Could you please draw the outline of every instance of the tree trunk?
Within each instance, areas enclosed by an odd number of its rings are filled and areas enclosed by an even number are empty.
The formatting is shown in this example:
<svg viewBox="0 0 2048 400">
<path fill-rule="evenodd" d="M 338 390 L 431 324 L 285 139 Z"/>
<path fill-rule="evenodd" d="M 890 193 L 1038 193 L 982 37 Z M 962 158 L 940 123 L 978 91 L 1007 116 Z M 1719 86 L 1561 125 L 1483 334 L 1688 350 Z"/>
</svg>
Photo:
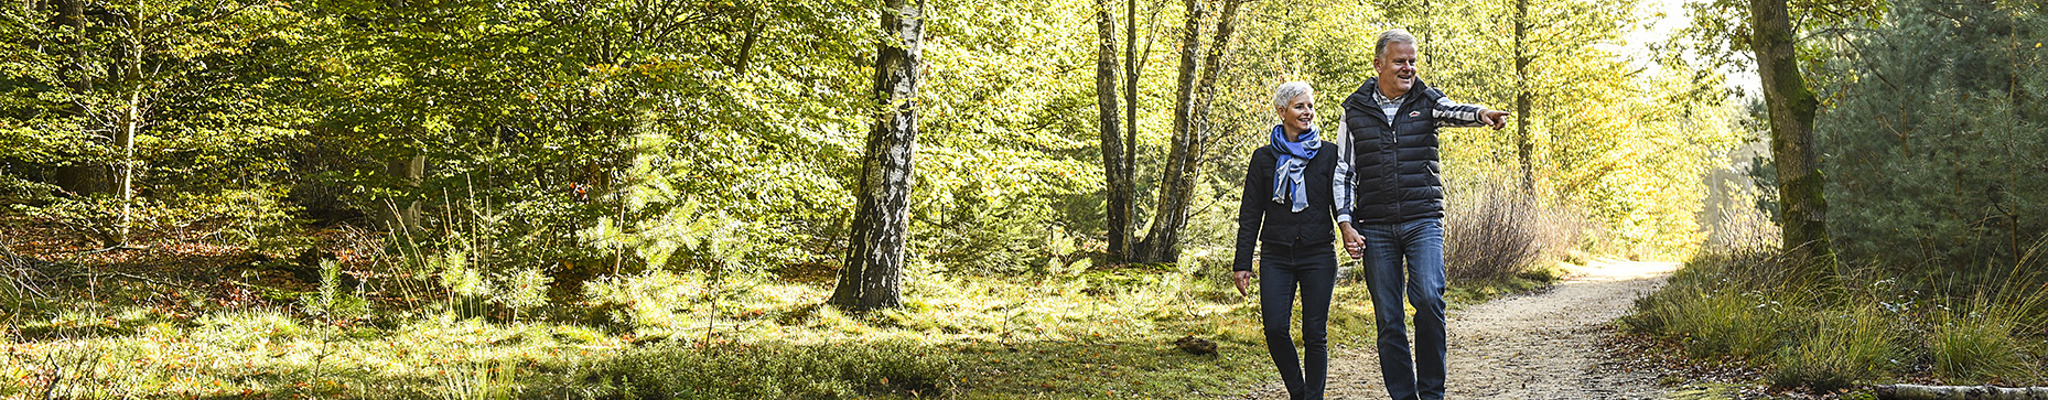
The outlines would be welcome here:
<svg viewBox="0 0 2048 400">
<path fill-rule="evenodd" d="M 399 187 L 408 190 L 416 189 L 424 179 L 425 155 L 413 151 L 412 154 L 395 156 L 386 160 L 386 174 L 396 180 Z M 387 228 L 396 231 L 407 231 L 419 227 L 420 211 L 420 202 L 412 199 L 397 199 L 378 214 Z"/>
<path fill-rule="evenodd" d="M 1195 125 L 1197 134 L 1196 147 L 1190 152 L 1197 161 L 1204 152 L 1209 138 L 1213 138 L 1209 123 L 1210 110 L 1213 103 L 1216 83 L 1221 71 L 1225 69 L 1224 59 L 1234 27 L 1233 23 L 1234 15 L 1242 4 L 1243 0 L 1225 0 L 1225 5 L 1218 16 L 1215 32 L 1203 64 L 1202 77 L 1197 86 L 1196 104 L 1192 119 Z"/>
<path fill-rule="evenodd" d="M 739 74 L 744 74 L 750 61 L 752 53 L 759 36 L 765 28 L 767 18 L 762 15 L 765 11 L 765 7 L 749 12 L 748 16 L 749 26 L 744 34 L 733 63 L 734 73 Z"/>
<path fill-rule="evenodd" d="M 874 93 L 878 107 L 865 158 L 854 225 L 851 230 L 849 255 L 830 303 L 843 309 L 858 311 L 900 307 L 900 275 L 903 263 L 912 179 L 914 175 L 913 157 L 916 134 L 916 101 L 925 0 L 887 0 L 881 16 L 883 31 L 891 35 L 878 44 Z"/>
<path fill-rule="evenodd" d="M 1535 194 L 1533 166 L 1534 142 L 1528 130 L 1529 112 L 1532 96 L 1529 89 L 1529 80 L 1528 67 L 1531 61 L 1526 41 L 1528 28 L 1527 13 L 1528 0 L 1516 0 L 1515 38 L 1515 62 L 1517 81 L 1517 94 L 1515 107 L 1517 148 L 1522 175 L 1521 184 L 1524 194 Z"/>
<path fill-rule="evenodd" d="M 1777 170 L 1782 214 L 1781 227 L 1787 258 L 1804 265 L 1803 272 L 1811 277 L 1824 277 L 1833 263 L 1834 256 L 1826 224 L 1826 202 L 1822 191 L 1824 183 L 1813 145 L 1813 123 L 1818 105 L 1815 95 L 1806 85 L 1797 64 L 1786 0 L 1750 0 L 1752 44 L 1759 67 L 1772 135 L 1772 149 L 1774 164 Z"/>
<path fill-rule="evenodd" d="M 1096 88 L 1098 100 L 1098 111 L 1106 194 L 1106 216 L 1109 251 L 1111 261 L 1125 261 L 1130 253 L 1130 215 L 1134 186 L 1124 152 L 1123 136 L 1119 134 L 1117 100 L 1117 67 L 1115 37 L 1115 23 L 1111 14 L 1111 0 L 1097 0 L 1097 25 L 1100 44 L 1097 55 Z"/>
<path fill-rule="evenodd" d="M 2048 387 L 2002 388 L 1988 385 L 1984 386 L 1931 386 L 1909 385 L 1879 385 L 1874 390 L 1878 399 L 1885 400 L 2048 400 Z"/>
<path fill-rule="evenodd" d="M 1141 226 L 1138 217 L 1141 213 L 1135 202 L 1136 192 L 1135 176 L 1136 172 L 1135 159 L 1138 115 L 1137 111 L 1139 83 L 1142 72 L 1151 52 L 1156 24 L 1159 10 L 1163 8 L 1163 0 L 1155 1 L 1148 17 L 1146 42 L 1143 51 L 1138 51 L 1137 40 L 1138 31 L 1136 18 L 1137 0 L 1128 0 L 1126 12 L 1125 83 L 1124 88 L 1125 114 L 1122 145 L 1123 149 L 1120 162 L 1122 175 L 1121 181 L 1128 183 L 1124 195 L 1126 199 L 1123 211 L 1127 218 L 1121 227 L 1124 244 L 1119 253 L 1111 254 L 1115 261 L 1135 261 L 1139 259 L 1136 235 Z"/>
<path fill-rule="evenodd" d="M 83 93 L 91 89 L 92 82 L 84 64 L 84 47 L 79 45 L 85 30 L 84 9 L 84 0 L 59 0 L 54 4 L 58 9 L 51 21 L 54 26 L 69 26 L 74 34 L 65 36 L 60 40 L 66 60 L 65 65 L 58 69 L 60 79 L 75 93 Z M 114 194 L 114 165 L 95 161 L 91 164 L 76 162 L 56 168 L 54 178 L 55 184 L 65 191 L 80 195 Z M 85 113 L 74 104 L 68 107 L 71 113 Z"/>
<path fill-rule="evenodd" d="M 1205 13 L 1200 0 L 1185 0 L 1187 12 L 1183 31 L 1174 123 L 1174 136 L 1162 173 L 1161 186 L 1152 225 L 1146 237 L 1138 246 L 1140 262 L 1177 262 L 1179 232 L 1186 224 L 1186 212 L 1190 202 L 1195 182 L 1196 151 L 1199 144 L 1199 135 L 1194 128 L 1194 87 L 1198 60 L 1200 25 Z"/>
<path fill-rule="evenodd" d="M 143 122 L 141 113 L 143 61 L 142 54 L 145 49 L 139 36 L 145 32 L 143 25 L 145 17 L 139 15 L 130 18 L 128 65 L 123 78 L 133 87 L 128 94 L 125 114 L 116 140 L 122 152 L 119 162 L 117 188 L 121 200 L 121 212 L 118 227 L 117 245 L 126 246 L 131 241 L 130 229 L 133 222 L 134 182 L 138 160 L 135 154 L 135 139 Z M 137 0 L 135 9 L 139 13 L 144 11 L 142 0 Z"/>
<path fill-rule="evenodd" d="M 103 194 L 113 194 L 113 175 L 107 165 L 99 164 L 71 164 L 57 167 L 54 172 L 53 183 L 64 191 L 80 195 Z"/>
<path fill-rule="evenodd" d="M 130 228 L 133 221 L 133 204 L 135 169 L 139 162 L 135 155 L 135 137 L 140 127 L 140 88 L 129 95 L 126 113 L 122 120 L 122 127 L 118 133 L 117 141 L 122 150 L 117 177 L 117 190 L 121 199 L 121 206 L 117 234 L 117 245 L 124 246 L 130 244 Z M 139 58 L 135 61 L 139 67 Z"/>
</svg>

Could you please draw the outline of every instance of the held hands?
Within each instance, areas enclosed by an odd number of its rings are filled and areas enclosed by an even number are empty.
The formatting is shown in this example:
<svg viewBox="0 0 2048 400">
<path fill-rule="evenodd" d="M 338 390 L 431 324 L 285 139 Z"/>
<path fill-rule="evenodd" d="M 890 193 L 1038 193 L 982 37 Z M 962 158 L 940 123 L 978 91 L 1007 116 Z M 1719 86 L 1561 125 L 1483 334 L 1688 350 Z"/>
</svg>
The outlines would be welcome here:
<svg viewBox="0 0 2048 400">
<path fill-rule="evenodd" d="M 1503 111 L 1487 109 L 1480 110 L 1480 119 L 1482 123 L 1496 130 L 1505 128 L 1506 118 L 1510 113 Z"/>
<path fill-rule="evenodd" d="M 1340 224 L 1340 229 L 1345 249 L 1352 259 L 1362 259 L 1365 242 L 1364 238 L 1359 234 L 1348 224 Z"/>
<path fill-rule="evenodd" d="M 1248 287 L 1253 274 L 1251 271 L 1245 270 L 1239 270 L 1234 272 L 1233 278 L 1236 288 L 1240 291 L 1241 297 L 1248 297 Z"/>
</svg>

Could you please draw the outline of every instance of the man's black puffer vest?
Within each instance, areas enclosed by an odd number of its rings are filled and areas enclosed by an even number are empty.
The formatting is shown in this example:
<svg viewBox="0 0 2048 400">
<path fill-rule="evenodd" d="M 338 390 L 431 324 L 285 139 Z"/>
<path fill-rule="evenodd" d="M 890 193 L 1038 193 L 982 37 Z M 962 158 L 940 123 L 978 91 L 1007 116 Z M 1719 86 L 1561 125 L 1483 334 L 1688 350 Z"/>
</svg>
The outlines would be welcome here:
<svg viewBox="0 0 2048 400">
<path fill-rule="evenodd" d="M 1351 139 L 1354 156 L 1355 196 L 1352 216 L 1356 223 L 1374 225 L 1395 224 L 1423 218 L 1439 218 L 1443 216 L 1443 188 L 1441 183 L 1437 127 L 1433 112 L 1443 94 L 1417 79 L 1393 119 L 1389 122 L 1372 93 L 1377 90 L 1377 78 L 1369 80 L 1343 102 L 1345 123 Z"/>
<path fill-rule="evenodd" d="M 1320 246 L 1322 250 L 1330 250 L 1336 239 L 1334 213 L 1333 177 L 1340 147 L 1326 140 L 1303 171 L 1308 207 L 1299 212 L 1293 212 L 1291 203 L 1277 203 L 1272 200 L 1277 157 L 1271 146 L 1260 146 L 1252 155 L 1245 178 L 1240 207 L 1239 224 L 1233 268 L 1237 270 L 1251 270 L 1254 243 L 1263 244 L 1268 251 L 1275 251 L 1277 247 L 1291 248 Z"/>
</svg>

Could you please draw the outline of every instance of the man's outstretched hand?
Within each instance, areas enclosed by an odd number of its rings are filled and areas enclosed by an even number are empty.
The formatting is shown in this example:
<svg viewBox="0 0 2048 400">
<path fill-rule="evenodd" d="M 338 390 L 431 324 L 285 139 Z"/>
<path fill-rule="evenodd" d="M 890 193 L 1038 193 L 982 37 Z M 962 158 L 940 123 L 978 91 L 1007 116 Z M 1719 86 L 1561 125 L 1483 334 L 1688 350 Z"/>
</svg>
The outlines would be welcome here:
<svg viewBox="0 0 2048 400">
<path fill-rule="evenodd" d="M 1487 109 L 1480 110 L 1480 118 L 1482 123 L 1496 130 L 1505 128 L 1506 118 L 1510 113 L 1503 111 Z"/>
</svg>

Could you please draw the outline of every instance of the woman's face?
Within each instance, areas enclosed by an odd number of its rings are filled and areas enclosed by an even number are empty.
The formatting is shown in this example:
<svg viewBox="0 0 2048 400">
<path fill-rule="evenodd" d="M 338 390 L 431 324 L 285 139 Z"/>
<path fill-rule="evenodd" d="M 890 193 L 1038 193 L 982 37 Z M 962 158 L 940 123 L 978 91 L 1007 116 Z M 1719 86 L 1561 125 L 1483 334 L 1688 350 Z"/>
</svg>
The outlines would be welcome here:
<svg viewBox="0 0 2048 400">
<path fill-rule="evenodd" d="M 1287 105 L 1277 110 L 1280 119 L 1289 133 L 1299 133 L 1307 131 L 1314 126 L 1315 108 L 1313 92 L 1299 95 L 1288 101 Z"/>
</svg>

